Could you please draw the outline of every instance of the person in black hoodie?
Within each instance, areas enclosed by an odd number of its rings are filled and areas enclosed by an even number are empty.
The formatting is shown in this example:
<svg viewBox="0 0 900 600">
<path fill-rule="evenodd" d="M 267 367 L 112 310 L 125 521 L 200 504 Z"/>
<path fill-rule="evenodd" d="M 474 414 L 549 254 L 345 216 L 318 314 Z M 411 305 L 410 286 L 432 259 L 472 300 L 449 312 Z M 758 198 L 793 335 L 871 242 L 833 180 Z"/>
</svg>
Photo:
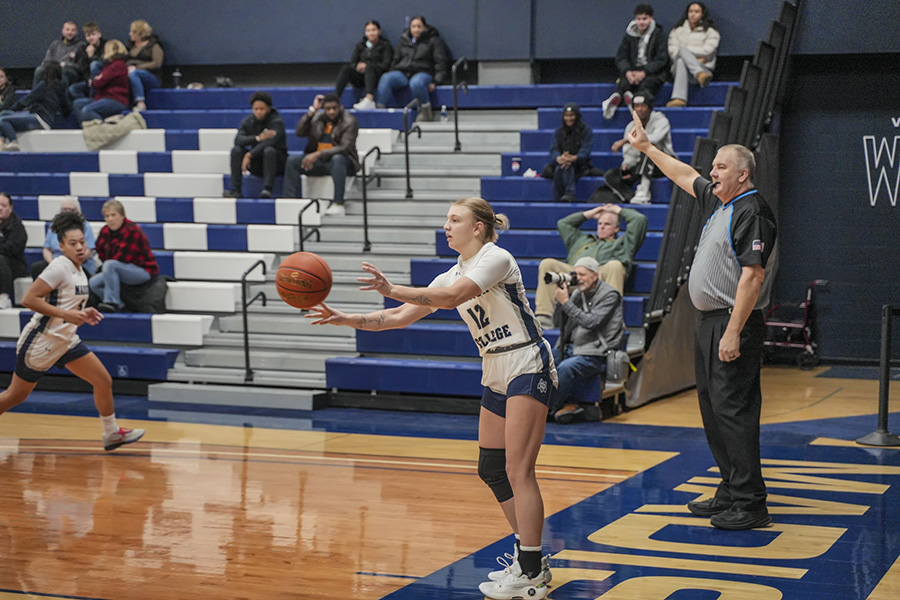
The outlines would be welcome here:
<svg viewBox="0 0 900 600">
<path fill-rule="evenodd" d="M 619 74 L 616 91 L 602 103 L 603 117 L 608 120 L 614 116 L 616 108 L 624 101 L 630 110 L 634 96 L 649 96 L 655 98 L 668 75 L 668 41 L 664 30 L 653 18 L 653 8 L 648 4 L 638 4 L 634 10 L 634 20 L 629 23 L 615 58 L 615 64 Z"/>
<path fill-rule="evenodd" d="M 17 101 L 16 94 L 16 89 L 12 82 L 7 76 L 6 70 L 4 68 L 0 68 L 0 112 L 11 110 Z"/>
<path fill-rule="evenodd" d="M 275 178 L 279 175 L 283 174 L 287 157 L 287 147 L 284 121 L 273 106 L 272 96 L 265 92 L 255 92 L 249 101 L 254 113 L 244 119 L 235 138 L 235 145 L 231 153 L 231 190 L 224 193 L 225 197 L 242 198 L 242 172 L 247 171 L 254 175 L 263 177 L 264 188 L 259 197 L 271 199 Z"/>
<path fill-rule="evenodd" d="M 50 129 L 59 119 L 71 113 L 71 104 L 67 94 L 67 87 L 62 78 L 62 69 L 57 63 L 46 63 L 42 75 L 44 79 L 23 99 L 14 103 L 12 111 L 22 111 L 0 117 L 0 143 L 4 143 L 4 151 L 18 151 L 17 133 L 39 129 Z"/>
<path fill-rule="evenodd" d="M 364 87 L 366 94 L 360 101 L 353 105 L 354 110 L 370 110 L 376 108 L 375 95 L 380 76 L 390 69 L 394 51 L 390 41 L 383 36 L 380 23 L 374 19 L 366 22 L 364 38 L 356 44 L 350 62 L 342 67 L 337 79 L 335 90 L 336 95 L 340 98 L 348 82 L 356 87 Z"/>
<path fill-rule="evenodd" d="M 554 180 L 554 202 L 575 202 L 575 189 L 577 181 L 592 170 L 590 159 L 593 141 L 592 130 L 582 120 L 579 106 L 574 103 L 567 103 L 564 107 L 562 115 L 562 125 L 556 130 L 550 153 L 551 162 L 544 167 L 542 177 Z"/>
<path fill-rule="evenodd" d="M 409 28 L 400 36 L 393 59 L 392 70 L 383 75 L 378 83 L 377 102 L 379 106 L 387 106 L 393 100 L 395 91 L 408 85 L 413 95 L 420 103 L 419 120 L 431 120 L 433 116 L 429 93 L 434 90 L 436 85 L 446 81 L 448 69 L 448 55 L 446 47 L 437 29 L 428 25 L 423 15 L 418 15 L 411 19 Z"/>
<path fill-rule="evenodd" d="M 13 204 L 10 196 L 5 192 L 0 192 L 0 309 L 11 307 L 14 288 L 14 279 L 27 275 L 27 267 L 25 255 L 25 249 L 27 242 L 27 233 L 22 222 L 13 209 Z"/>
</svg>

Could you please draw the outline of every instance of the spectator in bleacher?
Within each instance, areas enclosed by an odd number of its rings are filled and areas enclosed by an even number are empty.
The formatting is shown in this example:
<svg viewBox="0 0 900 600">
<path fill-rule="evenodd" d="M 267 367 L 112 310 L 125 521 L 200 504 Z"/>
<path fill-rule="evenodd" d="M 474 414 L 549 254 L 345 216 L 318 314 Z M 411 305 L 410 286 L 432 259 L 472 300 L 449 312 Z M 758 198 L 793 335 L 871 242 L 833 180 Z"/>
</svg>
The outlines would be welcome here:
<svg viewBox="0 0 900 600">
<path fill-rule="evenodd" d="M 592 167 L 590 160 L 593 144 L 592 129 L 582 121 L 579 105 L 570 102 L 565 105 L 562 114 L 562 124 L 555 132 L 550 152 L 550 161 L 542 170 L 542 177 L 554 180 L 553 198 L 557 202 L 575 202 L 576 182 L 591 171 Z"/>
<path fill-rule="evenodd" d="M 14 279 L 27 275 L 27 265 L 25 255 L 25 248 L 27 244 L 27 233 L 21 220 L 14 211 L 11 196 L 5 192 L 0 192 L 0 309 L 11 308 L 14 295 Z"/>
<path fill-rule="evenodd" d="M 66 86 L 62 78 L 62 69 L 57 63 L 48 63 L 43 70 L 43 80 L 37 84 L 27 96 L 13 105 L 12 112 L 0 116 L 0 140 L 5 151 L 18 151 L 17 133 L 39 129 L 49 129 L 65 116 L 71 112 L 71 104 L 68 97 Z"/>
<path fill-rule="evenodd" d="M 468 326 L 483 363 L 483 385 L 478 432 L 479 450 L 478 473 L 494 494 L 516 538 L 513 564 L 488 575 L 490 581 L 480 584 L 479 590 L 490 598 L 544 598 L 551 575 L 548 562 L 542 555 L 541 534 L 544 522 L 543 502 L 534 469 L 544 434 L 547 413 L 557 391 L 557 378 L 550 347 L 531 311 L 516 258 L 495 244 L 500 230 L 510 227 L 506 216 L 495 214 L 490 204 L 480 198 L 464 198 L 451 205 L 443 228 L 450 247 L 459 254 L 459 262 L 436 277 L 428 287 L 420 288 L 391 284 L 377 267 L 365 262 L 361 265 L 367 276 L 359 278 L 364 290 L 372 290 L 404 304 L 397 307 L 366 314 L 346 314 L 321 303 L 308 314 L 313 324 L 330 324 L 372 331 L 404 328 L 442 308 L 456 310 Z"/>
<path fill-rule="evenodd" d="M 91 79 L 91 87 L 94 91 L 94 98 L 79 98 L 74 101 L 74 109 L 81 123 L 93 120 L 101 120 L 127 110 L 130 100 L 130 84 L 126 60 L 126 50 L 124 45 L 121 41 L 114 39 L 107 42 L 104 48 L 103 58 L 105 62 L 101 72 Z"/>
<path fill-rule="evenodd" d="M 84 25 L 82 30 L 85 36 L 86 44 L 82 47 L 77 61 L 81 64 L 88 63 L 89 78 L 99 74 L 103 67 L 103 53 L 106 42 L 97 24 L 93 22 L 89 22 Z M 69 89 L 69 95 L 72 100 L 79 98 L 85 98 L 91 96 L 91 89 L 88 81 L 81 81 L 77 82 L 70 82 Z"/>
<path fill-rule="evenodd" d="M 79 34 L 77 24 L 73 21 L 68 21 L 63 24 L 60 39 L 56 40 L 50 44 L 41 65 L 35 69 L 33 80 L 33 87 L 37 86 L 41 81 L 45 80 L 44 71 L 49 64 L 57 64 L 61 69 L 61 78 L 67 85 L 87 79 L 88 65 L 81 52 L 86 42 Z"/>
<path fill-rule="evenodd" d="M 446 46 L 437 29 L 428 25 L 423 15 L 417 15 L 410 20 L 409 28 L 403 32 L 398 42 L 390 71 L 381 76 L 377 91 L 377 103 L 381 108 L 393 102 L 396 91 L 408 86 L 414 98 L 419 99 L 419 113 L 416 120 L 433 120 L 433 112 L 430 100 L 430 92 L 434 91 L 435 87 L 446 80 L 448 69 L 448 54 Z"/>
<path fill-rule="evenodd" d="M 158 266 L 147 237 L 139 226 L 126 218 L 124 206 L 119 201 L 112 199 L 103 204 L 102 213 L 106 224 L 101 230 L 96 241 L 97 254 L 103 263 L 100 271 L 92 276 L 89 282 L 91 290 L 102 299 L 98 307 L 101 312 L 112 313 L 120 311 L 124 306 L 121 296 L 121 284 L 134 285 L 145 283 L 158 274 Z"/>
<path fill-rule="evenodd" d="M 611 148 L 614 153 L 622 149 L 623 159 L 622 164 L 604 173 L 604 185 L 611 190 L 618 202 L 630 202 L 634 204 L 650 204 L 652 178 L 663 176 L 645 155 L 632 147 L 628 142 L 628 135 L 634 126 L 634 122 L 630 120 L 624 131 L 624 137 L 614 142 Z M 668 155 L 675 156 L 671 133 L 671 126 L 667 117 L 661 112 L 653 110 L 652 98 L 643 96 L 634 96 L 633 109 L 640 119 L 652 143 Z"/>
<path fill-rule="evenodd" d="M 702 88 L 709 84 L 714 71 L 720 35 L 715 28 L 707 7 L 701 2 L 691 2 L 680 19 L 674 26 L 669 35 L 668 42 L 668 50 L 672 63 L 671 69 L 674 77 L 674 83 L 672 95 L 667 107 L 687 107 L 688 83 L 695 82 Z"/>
<path fill-rule="evenodd" d="M 54 258 L 62 255 L 59 239 L 52 227 L 48 222 L 42 253 L 42 260 L 35 261 L 30 268 L 31 279 L 37 279 L 40 274 Z M 88 222 L 84 230 L 87 252 L 87 256 L 82 263 L 82 267 L 89 278 L 95 272 L 97 267 L 94 255 L 96 245 L 92 227 Z M 67 197 L 61 203 L 59 212 L 81 213 L 79 200 L 73 197 Z"/>
<path fill-rule="evenodd" d="M 329 215 L 341 216 L 345 215 L 344 200 L 346 178 L 356 172 L 360 166 L 356 145 L 359 129 L 357 118 L 345 110 L 336 94 L 329 94 L 324 96 L 317 95 L 308 111 L 299 121 L 296 130 L 297 137 L 307 137 L 307 144 L 303 155 L 291 155 L 287 161 L 284 180 L 284 196 L 290 198 L 300 197 L 300 175 L 317 176 L 332 175 L 335 195 L 325 213 Z"/>
<path fill-rule="evenodd" d="M 242 198 L 242 174 L 249 171 L 252 175 L 263 177 L 264 188 L 260 194 L 261 198 L 271 198 L 276 177 L 284 173 L 288 153 L 284 121 L 275 108 L 271 96 L 266 92 L 256 92 L 251 96 L 250 103 L 253 113 L 242 121 L 235 138 L 235 144 L 231 152 L 231 190 L 224 193 L 225 197 Z"/>
<path fill-rule="evenodd" d="M 647 217 L 635 210 L 615 204 L 604 204 L 588 210 L 576 212 L 558 221 L 557 228 L 567 249 L 568 255 L 566 262 L 551 258 L 540 261 L 536 295 L 536 314 L 543 324 L 551 327 L 555 285 L 545 281 L 545 275 L 550 272 L 561 273 L 573 272 L 575 263 L 583 256 L 590 256 L 598 262 L 600 279 L 608 283 L 623 295 L 625 279 L 633 264 L 634 257 L 644 241 L 648 222 Z M 586 234 L 580 230 L 581 225 L 591 219 L 597 219 L 596 235 Z M 618 236 L 621 218 L 626 222 L 626 230 L 623 236 Z"/>
<path fill-rule="evenodd" d="M 17 100 L 16 93 L 16 88 L 12 81 L 8 77 L 5 69 L 0 67 L 0 113 L 7 111 L 11 111 Z"/>
<path fill-rule="evenodd" d="M 21 304 L 35 313 L 23 329 L 17 343 L 16 364 L 9 387 L 0 394 L 0 415 L 25 401 L 43 374 L 54 365 L 64 366 L 72 373 L 91 384 L 94 390 L 94 402 L 100 415 L 103 432 L 102 440 L 105 450 L 110 451 L 124 444 L 135 442 L 143 436 L 144 430 L 121 429 L 116 422 L 111 376 L 96 355 L 85 346 L 77 335 L 77 328 L 84 323 L 95 325 L 104 318 L 96 309 L 84 307 L 88 297 L 88 280 L 80 264 L 87 254 L 83 232 L 85 225 L 83 215 L 68 212 L 58 214 L 51 225 L 62 242 L 62 256 L 55 259 L 27 291 Z"/>
<path fill-rule="evenodd" d="M 136 20 L 130 24 L 130 40 L 126 45 L 129 58 L 127 60 L 129 75 L 135 110 L 141 111 L 146 109 L 146 93 L 160 86 L 161 82 L 164 51 L 158 37 L 153 34 L 151 26 L 144 20 Z"/>
<path fill-rule="evenodd" d="M 639 95 L 656 97 L 667 76 L 668 58 L 665 31 L 654 19 L 652 6 L 648 4 L 638 4 L 634 10 L 634 20 L 629 23 L 615 58 L 615 64 L 619 74 L 615 92 L 602 103 L 603 115 L 606 120 L 613 118 L 616 109 L 623 101 L 630 109 L 634 95 Z"/>
<path fill-rule="evenodd" d="M 354 48 L 349 64 L 345 64 L 341 69 L 338 76 L 335 91 L 336 95 L 340 98 L 347 84 L 365 89 L 365 96 L 358 102 L 353 105 L 354 110 L 371 110 L 376 108 L 375 96 L 380 77 L 390 69 L 394 52 L 393 47 L 389 40 L 383 36 L 380 23 L 375 20 L 371 20 L 366 23 L 364 37 Z"/>
<path fill-rule="evenodd" d="M 561 406 L 554 413 L 554 419 L 560 423 L 570 423 L 578 419 L 583 412 L 576 394 L 576 385 L 580 381 L 606 374 L 606 353 L 611 349 L 619 349 L 624 331 L 623 304 L 621 294 L 607 283 L 599 279 L 599 265 L 595 259 L 589 256 L 584 256 L 575 261 L 574 268 L 579 284 L 571 292 L 565 281 L 557 285 L 554 293 L 556 302 L 553 315 L 553 324 L 561 331 L 554 349 L 554 361 L 557 366 L 559 385 L 555 406 Z"/>
</svg>

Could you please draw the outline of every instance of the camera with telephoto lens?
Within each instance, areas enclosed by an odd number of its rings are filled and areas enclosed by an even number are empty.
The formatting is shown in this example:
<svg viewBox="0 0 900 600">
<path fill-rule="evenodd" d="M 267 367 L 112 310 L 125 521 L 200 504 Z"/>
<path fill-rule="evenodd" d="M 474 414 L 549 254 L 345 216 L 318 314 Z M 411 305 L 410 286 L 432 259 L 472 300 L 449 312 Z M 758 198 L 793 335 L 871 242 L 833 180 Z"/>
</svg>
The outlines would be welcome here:
<svg viewBox="0 0 900 600">
<path fill-rule="evenodd" d="M 546 284 L 555 283 L 556 285 L 561 287 L 563 283 L 567 284 L 569 286 L 578 286 L 578 278 L 576 272 L 564 273 L 547 272 L 544 277 L 544 281 Z"/>
</svg>

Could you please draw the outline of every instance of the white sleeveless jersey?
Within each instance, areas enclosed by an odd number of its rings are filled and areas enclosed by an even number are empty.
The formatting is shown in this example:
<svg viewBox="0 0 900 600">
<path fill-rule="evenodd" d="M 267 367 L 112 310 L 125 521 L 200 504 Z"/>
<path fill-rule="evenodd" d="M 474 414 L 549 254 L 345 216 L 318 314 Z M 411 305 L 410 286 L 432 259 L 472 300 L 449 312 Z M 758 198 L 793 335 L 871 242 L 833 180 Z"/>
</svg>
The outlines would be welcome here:
<svg viewBox="0 0 900 600">
<path fill-rule="evenodd" d="M 85 272 L 64 255 L 56 258 L 46 267 L 39 277 L 51 286 L 52 290 L 44 299 L 50 304 L 65 310 L 82 308 L 87 301 L 89 293 L 88 280 Z M 35 329 L 58 341 L 71 341 L 76 334 L 77 326 L 58 318 L 36 313 L 23 329 L 20 339 L 26 339 L 29 333 Z"/>
<path fill-rule="evenodd" d="M 464 275 L 478 285 L 482 293 L 456 308 L 469 329 L 482 357 L 488 352 L 542 339 L 542 330 L 529 305 L 518 265 L 511 253 L 488 242 L 476 255 L 467 261 L 459 259 L 457 265 L 434 279 L 428 287 L 449 287 Z"/>
</svg>

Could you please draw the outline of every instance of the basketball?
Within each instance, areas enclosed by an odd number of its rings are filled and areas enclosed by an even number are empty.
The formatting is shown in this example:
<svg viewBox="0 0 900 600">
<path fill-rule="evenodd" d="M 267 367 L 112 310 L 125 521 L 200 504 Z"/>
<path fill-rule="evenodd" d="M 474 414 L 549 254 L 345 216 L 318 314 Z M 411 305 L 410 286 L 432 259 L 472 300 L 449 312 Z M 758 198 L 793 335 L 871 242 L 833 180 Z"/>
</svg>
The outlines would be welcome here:
<svg viewBox="0 0 900 600">
<path fill-rule="evenodd" d="M 282 300 L 291 306 L 302 309 L 308 309 L 324 301 L 330 291 L 332 284 L 332 272 L 327 263 L 319 255 L 309 252 L 297 252 L 285 258 L 280 264 L 276 273 L 276 288 Z"/>
</svg>

